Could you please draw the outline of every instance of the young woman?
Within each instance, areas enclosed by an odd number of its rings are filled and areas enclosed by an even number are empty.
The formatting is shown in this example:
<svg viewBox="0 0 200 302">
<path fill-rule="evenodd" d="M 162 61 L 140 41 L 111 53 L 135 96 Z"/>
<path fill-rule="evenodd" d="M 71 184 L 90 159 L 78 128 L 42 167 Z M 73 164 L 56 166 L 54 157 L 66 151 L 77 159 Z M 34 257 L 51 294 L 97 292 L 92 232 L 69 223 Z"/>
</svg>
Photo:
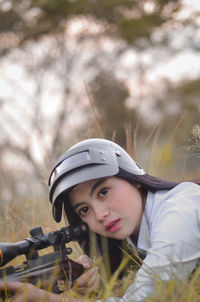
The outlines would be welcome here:
<svg viewBox="0 0 200 302">
<path fill-rule="evenodd" d="M 129 156 L 127 152 L 118 145 L 110 141 L 102 139 L 88 139 L 77 144 L 64 153 L 55 166 L 49 178 L 50 200 L 52 204 L 53 216 L 58 223 L 61 219 L 63 209 L 70 224 L 76 224 L 81 220 L 86 223 L 91 231 L 96 234 L 97 245 L 102 254 L 101 237 L 109 237 L 109 248 L 111 252 L 111 271 L 116 268 L 121 258 L 120 248 L 121 242 L 125 240 L 139 252 L 143 259 L 143 263 L 137 272 L 134 280 L 121 300 L 126 301 L 143 301 L 147 297 L 154 294 L 154 285 L 155 279 L 167 281 L 172 278 L 188 278 L 197 266 L 200 255 L 200 186 L 192 182 L 175 183 L 162 180 L 149 175 Z M 92 268 L 81 276 L 77 283 L 82 289 L 90 285 L 95 289 L 99 283 L 98 275 Z M 86 253 L 90 255 L 89 235 L 87 240 L 80 242 Z M 88 257 L 77 260 L 87 267 L 91 266 Z M 52 301 L 59 301 L 60 297 L 50 294 Z M 110 299 L 115 302 L 115 297 Z"/>
</svg>

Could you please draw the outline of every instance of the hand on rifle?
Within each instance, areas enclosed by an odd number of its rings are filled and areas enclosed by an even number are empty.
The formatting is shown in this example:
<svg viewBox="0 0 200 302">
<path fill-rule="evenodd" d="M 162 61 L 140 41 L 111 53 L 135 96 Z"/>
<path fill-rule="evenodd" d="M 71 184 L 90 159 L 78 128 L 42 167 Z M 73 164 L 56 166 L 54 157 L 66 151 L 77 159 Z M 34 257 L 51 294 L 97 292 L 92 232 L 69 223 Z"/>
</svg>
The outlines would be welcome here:
<svg viewBox="0 0 200 302">
<path fill-rule="evenodd" d="M 92 259 L 85 255 L 83 255 L 78 258 L 75 261 L 83 265 L 84 268 L 88 270 L 80 276 L 80 277 L 75 280 L 73 287 L 73 289 L 77 291 L 80 295 L 84 295 L 89 293 L 94 292 L 98 290 L 100 286 L 100 275 L 98 269 L 98 267 L 92 266 Z"/>
<path fill-rule="evenodd" d="M 41 302 L 82 302 L 82 300 L 77 299 L 70 297 L 63 297 L 61 296 L 38 288 L 32 284 L 28 283 L 16 282 L 8 282 L 0 281 L 0 291 L 4 289 L 6 287 L 8 291 L 12 292 L 13 294 L 12 298 L 8 298 L 10 302 L 25 302 L 23 301 L 30 302 L 36 302 L 34 301 Z"/>
<path fill-rule="evenodd" d="M 55 294 L 39 288 L 30 283 L 14 282 L 8 282 L 0 281 L 0 291 L 6 288 L 7 292 L 14 293 L 10 301 L 15 302 L 36 302 L 34 301 L 41 302 L 45 301 L 52 302 L 63 302 L 63 297 L 59 295 Z M 73 289 L 77 291 L 80 295 L 84 295 L 92 292 L 97 291 L 100 285 L 100 276 L 97 267 L 92 267 L 92 261 L 87 255 L 81 255 L 76 261 L 84 266 L 84 269 L 89 269 L 74 281 Z M 77 299 L 69 298 L 65 296 L 64 301 L 69 302 L 74 302 L 78 301 Z M 59 281 L 62 283 L 62 280 Z"/>
<path fill-rule="evenodd" d="M 23 301 L 30 302 L 36 302 L 34 301 L 40 302 L 44 301 L 53 302 L 62 302 L 62 300 L 61 296 L 54 294 L 38 288 L 35 286 L 29 283 L 15 282 L 8 282 L 0 281 L 0 291 L 6 288 L 8 292 L 12 292 L 13 294 L 12 298 L 10 300 L 13 302 L 25 302 Z"/>
</svg>

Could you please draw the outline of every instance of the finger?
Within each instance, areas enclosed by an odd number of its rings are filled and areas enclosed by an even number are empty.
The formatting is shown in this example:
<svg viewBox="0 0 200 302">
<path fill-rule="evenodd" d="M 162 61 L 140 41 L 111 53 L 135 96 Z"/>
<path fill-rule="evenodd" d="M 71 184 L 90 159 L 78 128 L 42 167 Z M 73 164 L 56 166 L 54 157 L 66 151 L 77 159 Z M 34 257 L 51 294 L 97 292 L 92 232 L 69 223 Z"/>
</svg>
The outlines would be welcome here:
<svg viewBox="0 0 200 302">
<path fill-rule="evenodd" d="M 0 287 L 1 289 L 6 288 L 10 291 L 13 292 L 15 292 L 20 289 L 23 285 L 23 283 L 19 282 L 12 282 L 0 281 Z"/>
<path fill-rule="evenodd" d="M 76 261 L 76 262 L 83 265 L 85 269 L 86 268 L 90 268 L 92 264 L 92 262 L 91 258 L 90 258 L 86 255 L 82 255 L 74 261 Z"/>
<path fill-rule="evenodd" d="M 76 291 L 76 293 L 78 293 L 80 295 L 86 295 L 88 291 L 88 288 L 84 286 L 85 287 L 76 287 L 72 289 Z"/>
<path fill-rule="evenodd" d="M 12 299 L 15 299 L 11 301 L 16 302 L 22 302 L 26 301 L 27 302 L 43 301 L 56 302 L 61 300 L 59 299 L 58 301 L 58 298 L 59 296 L 53 293 L 48 292 L 44 290 L 40 289 L 29 283 L 24 283 L 23 286 L 20 286 L 19 291 L 20 292 L 17 292 L 15 297 Z"/>
<path fill-rule="evenodd" d="M 98 274 L 98 268 L 96 267 L 94 267 L 90 269 L 79 277 L 79 278 L 75 280 L 74 285 L 77 286 L 84 286 L 88 285 L 88 284 L 90 280 L 93 276 L 94 274 Z"/>
<path fill-rule="evenodd" d="M 96 279 L 91 287 L 91 291 L 98 291 L 98 290 L 100 287 L 101 281 L 100 283 L 100 278 Z"/>
<path fill-rule="evenodd" d="M 81 295 L 85 295 L 90 293 L 93 292 L 97 292 L 100 287 L 100 276 L 96 275 L 95 274 L 95 278 L 88 284 L 85 284 L 85 286 L 81 286 L 73 288 L 77 293 Z"/>
<path fill-rule="evenodd" d="M 94 288 L 92 287 L 94 287 L 99 283 L 100 285 L 100 276 L 97 272 L 96 274 L 93 274 L 93 275 L 90 279 L 88 283 L 88 287 Z"/>
</svg>

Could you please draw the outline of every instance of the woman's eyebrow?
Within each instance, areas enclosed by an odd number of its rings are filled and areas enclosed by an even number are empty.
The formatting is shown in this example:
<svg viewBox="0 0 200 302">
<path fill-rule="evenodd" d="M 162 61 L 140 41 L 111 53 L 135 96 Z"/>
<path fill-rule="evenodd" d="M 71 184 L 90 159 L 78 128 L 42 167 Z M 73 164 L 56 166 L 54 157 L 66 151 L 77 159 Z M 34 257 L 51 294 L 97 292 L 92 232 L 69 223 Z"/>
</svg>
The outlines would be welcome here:
<svg viewBox="0 0 200 302">
<path fill-rule="evenodd" d="M 106 179 L 99 179 L 101 180 L 97 180 L 97 182 L 95 182 L 91 189 L 90 194 L 91 197 L 97 187 L 102 184 L 102 183 L 106 181 Z"/>
<path fill-rule="evenodd" d="M 102 184 L 102 183 L 106 181 L 106 179 L 99 179 L 101 180 L 97 180 L 92 187 L 90 193 L 90 195 L 91 197 L 97 187 Z M 85 202 L 83 201 L 81 202 L 79 202 L 73 206 L 74 211 L 75 210 L 80 206 L 85 205 Z"/>
<path fill-rule="evenodd" d="M 80 202 L 76 204 L 73 206 L 74 211 L 75 210 L 79 207 L 79 206 L 84 205 L 86 204 L 84 202 Z"/>
</svg>

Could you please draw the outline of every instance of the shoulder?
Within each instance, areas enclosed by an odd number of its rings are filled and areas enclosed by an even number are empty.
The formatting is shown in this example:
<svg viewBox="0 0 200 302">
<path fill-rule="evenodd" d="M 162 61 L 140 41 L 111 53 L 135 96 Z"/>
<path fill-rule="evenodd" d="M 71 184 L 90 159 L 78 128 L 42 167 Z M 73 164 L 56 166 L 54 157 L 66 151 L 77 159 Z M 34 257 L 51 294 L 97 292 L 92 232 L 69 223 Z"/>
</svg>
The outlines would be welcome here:
<svg viewBox="0 0 200 302">
<path fill-rule="evenodd" d="M 150 242 L 150 246 L 154 245 L 160 248 L 160 244 L 166 244 L 172 243 L 176 246 L 180 244 L 180 250 L 184 241 L 186 245 L 191 244 L 199 248 L 200 244 L 200 234 L 199 230 L 200 222 L 200 187 L 193 183 L 185 182 L 178 185 L 174 188 L 168 191 L 155 193 L 154 200 L 154 205 L 149 217 L 150 235 L 149 233 Z"/>
<path fill-rule="evenodd" d="M 194 204 L 200 208 L 200 185 L 190 182 L 182 182 L 173 188 L 169 190 L 158 191 L 154 193 L 150 192 L 148 192 L 146 204 L 145 209 L 148 215 L 152 216 L 157 215 L 155 216 L 159 215 L 159 212 L 167 209 L 173 207 L 184 208 L 182 207 L 184 203 L 189 206 L 189 204 L 191 208 L 192 204 Z"/>
<path fill-rule="evenodd" d="M 189 221 L 192 223 L 195 221 L 197 216 L 200 221 L 200 186 L 194 183 L 190 182 L 182 182 L 172 189 L 165 191 L 160 191 L 156 192 L 153 196 L 153 202 L 151 202 L 152 208 L 151 206 L 151 211 L 148 211 L 149 220 L 152 227 L 161 224 L 165 223 L 169 224 L 169 220 L 174 226 L 180 220 L 185 223 Z"/>
<path fill-rule="evenodd" d="M 197 184 L 192 182 L 186 181 L 188 182 L 184 181 L 186 182 L 182 182 L 177 185 L 172 189 L 170 191 L 174 192 L 183 191 L 193 191 L 200 192 L 200 185 Z"/>
<path fill-rule="evenodd" d="M 173 188 L 169 190 L 165 191 L 158 191 L 156 192 L 154 197 L 157 202 L 160 200 L 161 201 L 165 202 L 169 201 L 170 203 L 173 202 L 181 202 L 188 201 L 188 199 L 191 201 L 199 201 L 199 204 L 200 206 L 200 200 L 199 200 L 200 196 L 200 186 L 194 183 L 190 182 L 182 182 Z"/>
<path fill-rule="evenodd" d="M 163 244 L 167 246 L 170 242 L 177 243 L 177 244 L 184 241 L 189 242 L 199 247 L 200 245 L 200 234 L 199 230 L 200 222 L 200 186 L 191 182 L 182 182 L 172 189 L 163 191 L 157 191 L 156 193 L 148 192 L 147 200 L 143 217 L 139 240 L 139 248 L 147 249 L 153 246 L 158 246 L 160 248 Z"/>
</svg>

